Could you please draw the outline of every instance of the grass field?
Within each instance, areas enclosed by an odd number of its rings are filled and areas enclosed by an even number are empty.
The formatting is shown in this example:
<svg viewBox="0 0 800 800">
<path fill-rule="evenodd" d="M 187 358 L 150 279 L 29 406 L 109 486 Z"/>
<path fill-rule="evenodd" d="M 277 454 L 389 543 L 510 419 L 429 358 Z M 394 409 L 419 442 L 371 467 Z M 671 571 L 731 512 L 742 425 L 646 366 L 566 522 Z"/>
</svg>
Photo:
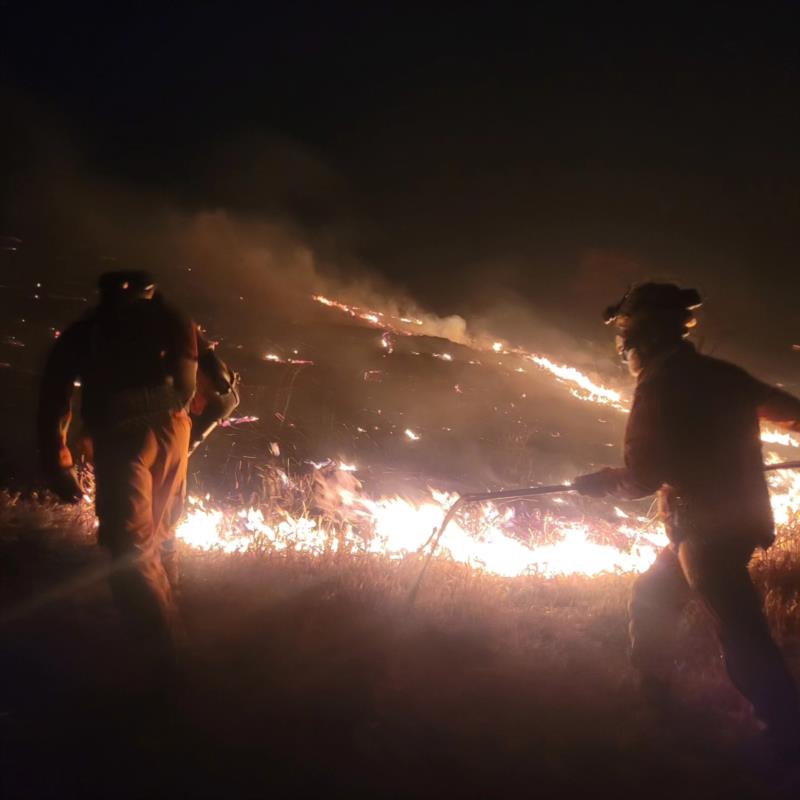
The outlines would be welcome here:
<svg viewBox="0 0 800 800">
<path fill-rule="evenodd" d="M 444 559 L 435 561 L 414 607 L 406 599 L 420 565 L 417 559 L 269 551 L 226 555 L 185 550 L 180 604 L 188 634 L 172 708 L 157 712 L 142 692 L 138 647 L 124 638 L 104 580 L 105 556 L 92 541 L 92 522 L 57 507 L 15 502 L 0 496 L 0 798 L 213 797 L 575 797 L 724 798 L 798 797 L 798 787 L 764 753 L 750 710 L 728 683 L 707 621 L 699 608 L 688 613 L 676 655 L 674 706 L 666 717 L 643 705 L 627 660 L 626 604 L 632 576 L 499 578 Z M 382 346 L 381 329 L 345 325 L 327 308 L 296 320 L 257 308 L 255 318 L 246 318 L 237 297 L 236 311 L 218 311 L 222 355 L 244 376 L 241 412 L 260 421 L 219 431 L 190 463 L 190 486 L 238 507 L 264 502 L 298 515 L 320 511 L 275 479 L 278 467 L 310 485 L 317 479 L 312 463 L 330 459 L 359 464 L 358 478 L 372 497 L 418 492 L 429 485 L 460 491 L 560 482 L 605 463 L 619 463 L 624 415 L 575 399 L 564 386 L 514 357 L 490 358 L 441 339 L 419 336 L 398 337 L 392 353 Z M 26 318 L 0 346 L 8 381 L 0 417 L 0 485 L 28 491 L 37 484 L 33 415 L 39 366 L 53 334 L 85 308 L 65 293 L 25 305 L 21 290 L 0 297 L 6 319 Z M 772 626 L 800 679 L 800 553 L 787 530 L 785 547 L 753 566 Z M 569 507 L 544 506 L 580 519 L 599 510 L 575 498 Z M 314 367 L 264 360 L 270 352 L 312 359 Z M 409 427 L 421 435 L 417 441 L 403 435 Z"/>
<path fill-rule="evenodd" d="M 641 702 L 627 661 L 625 612 L 630 576 L 501 579 L 442 560 L 435 562 L 415 606 L 409 607 L 406 595 L 419 561 L 331 555 L 186 553 L 180 602 L 188 632 L 180 689 L 170 712 L 153 716 L 137 698 L 136 648 L 122 638 L 102 575 L 104 556 L 67 514 L 54 509 L 46 519 L 21 509 L 5 509 L 0 539 L 1 659 L 2 786 L 5 797 L 507 797 L 512 796 L 791 797 L 798 787 L 763 753 L 751 711 L 728 684 L 707 622 L 699 608 L 688 614 L 676 657 L 675 704 L 668 716 L 658 716 Z M 800 556 L 790 547 L 753 566 L 774 628 L 797 673 L 800 662 L 800 618 L 796 601 Z"/>
</svg>

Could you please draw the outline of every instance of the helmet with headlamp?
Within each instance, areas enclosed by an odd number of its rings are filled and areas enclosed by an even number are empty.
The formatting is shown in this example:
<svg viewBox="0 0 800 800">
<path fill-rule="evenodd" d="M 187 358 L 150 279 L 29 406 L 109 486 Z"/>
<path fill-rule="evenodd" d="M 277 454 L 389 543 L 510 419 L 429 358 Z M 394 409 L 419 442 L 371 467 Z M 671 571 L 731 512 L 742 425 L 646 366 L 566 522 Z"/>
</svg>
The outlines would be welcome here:
<svg viewBox="0 0 800 800">
<path fill-rule="evenodd" d="M 674 284 L 650 283 L 633 285 L 618 303 L 607 308 L 604 313 L 604 321 L 616 328 L 617 349 L 623 361 L 629 361 L 632 351 L 646 357 L 673 346 L 688 336 L 691 329 L 696 323 L 694 312 L 703 303 L 696 289 L 683 289 Z"/>
</svg>

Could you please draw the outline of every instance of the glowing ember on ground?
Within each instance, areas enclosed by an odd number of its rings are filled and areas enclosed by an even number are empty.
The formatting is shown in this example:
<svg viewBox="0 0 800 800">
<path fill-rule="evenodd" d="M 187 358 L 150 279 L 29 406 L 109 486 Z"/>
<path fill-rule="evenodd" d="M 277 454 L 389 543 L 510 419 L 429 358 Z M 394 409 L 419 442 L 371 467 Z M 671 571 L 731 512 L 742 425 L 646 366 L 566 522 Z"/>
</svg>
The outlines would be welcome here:
<svg viewBox="0 0 800 800">
<path fill-rule="evenodd" d="M 621 392 L 598 383 L 574 367 L 557 363 L 546 357 L 517 348 L 506 351 L 502 342 L 494 341 L 487 349 L 523 357 L 555 377 L 558 381 L 571 385 L 570 394 L 581 400 L 611 407 L 622 413 L 628 413 L 630 409 Z M 765 426 L 762 431 L 762 442 L 770 444 L 776 444 L 800 449 L 800 438 L 789 433 Z M 327 306 L 336 308 L 352 316 L 364 319 L 381 313 L 375 312 L 364 313 L 362 309 L 334 301 L 316 294 L 314 300 Z M 437 358 L 445 360 L 453 360 L 449 354 L 432 354 Z M 479 366 L 480 362 L 476 360 L 470 360 L 466 363 Z M 473 349 L 482 349 L 475 343 Z M 517 367 L 514 371 L 521 371 Z"/>
<path fill-rule="evenodd" d="M 313 366 L 314 362 L 306 359 L 292 358 L 285 359 L 275 354 L 270 353 L 264 356 L 263 359 L 272 363 L 285 364 L 297 366 Z"/>
<path fill-rule="evenodd" d="M 473 343 L 473 349 L 482 349 L 520 356 L 532 362 L 561 381 L 572 385 L 571 393 L 579 399 L 611 406 L 622 412 L 628 412 L 628 406 L 623 402 L 621 393 L 613 389 L 600 385 L 574 367 L 558 364 L 543 355 L 531 353 L 519 348 L 506 351 L 502 342 L 494 341 L 490 345 Z M 315 294 L 312 299 L 322 304 L 339 310 L 353 317 L 377 324 L 387 325 L 387 320 L 381 312 L 369 311 Z M 433 353 L 433 357 L 452 362 L 452 356 L 447 353 Z M 404 318 L 392 318 L 398 321 L 404 321 Z M 408 333 L 398 329 L 397 333 Z M 469 363 L 480 363 L 471 361 Z"/>
</svg>

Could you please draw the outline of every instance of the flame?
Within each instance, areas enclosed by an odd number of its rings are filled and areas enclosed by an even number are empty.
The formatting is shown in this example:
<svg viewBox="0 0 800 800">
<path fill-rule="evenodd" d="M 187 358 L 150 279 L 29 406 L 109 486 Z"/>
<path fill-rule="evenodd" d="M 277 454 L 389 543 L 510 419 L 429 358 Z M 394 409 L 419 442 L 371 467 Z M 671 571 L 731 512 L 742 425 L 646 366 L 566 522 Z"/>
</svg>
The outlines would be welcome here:
<svg viewBox="0 0 800 800">
<path fill-rule="evenodd" d="M 232 553 L 263 550 L 300 552 L 315 555 L 332 552 L 402 558 L 422 547 L 440 523 L 456 495 L 432 489 L 421 503 L 397 496 L 372 499 L 355 490 L 338 487 L 335 491 L 341 503 L 341 514 L 326 522 L 304 514 L 291 515 L 286 509 L 268 512 L 256 507 L 227 511 L 209 505 L 208 499 L 190 497 L 188 511 L 177 530 L 178 539 L 196 550 Z M 641 573 L 652 564 L 659 550 L 668 543 L 662 525 L 641 516 L 634 517 L 616 506 L 616 521 L 570 519 L 550 513 L 545 514 L 540 528 L 532 534 L 527 523 L 517 520 L 513 508 L 500 509 L 491 503 L 472 507 L 467 520 L 455 519 L 440 541 L 440 553 L 453 560 L 490 573 L 510 577 L 534 573 L 547 577 L 574 574 L 593 576 L 603 573 Z M 778 527 L 790 525 L 800 519 L 800 473 L 778 472 L 769 475 L 773 511 Z M 337 469 L 349 472 L 354 467 L 340 462 Z M 283 474 L 286 484 L 292 482 Z"/>
<path fill-rule="evenodd" d="M 767 481 L 770 488 L 771 504 L 776 524 L 779 528 L 783 526 L 788 526 L 795 522 L 800 515 L 800 472 L 793 470 L 770 471 L 767 475 Z M 766 463 L 777 463 L 782 459 L 775 453 L 771 452 L 766 455 Z"/>
<path fill-rule="evenodd" d="M 428 499 L 418 504 L 398 496 L 374 500 L 340 489 L 340 495 L 348 517 L 337 524 L 326 525 L 308 516 L 292 516 L 282 510 L 269 520 L 260 508 L 228 512 L 208 506 L 205 500 L 191 496 L 187 513 L 177 530 L 178 539 L 196 550 L 232 553 L 263 549 L 300 552 L 317 555 L 327 552 L 385 556 L 397 560 L 420 549 L 441 522 L 455 495 L 432 490 Z M 664 533 L 649 526 L 635 528 L 623 523 L 610 531 L 627 542 L 625 548 L 599 541 L 591 523 L 549 519 L 551 542 L 536 547 L 515 537 L 508 526 L 514 522 L 513 509 L 502 513 L 493 505 L 479 507 L 471 530 L 457 520 L 447 529 L 440 543 L 441 553 L 457 562 L 495 574 L 509 577 L 536 573 L 547 577 L 579 573 L 590 576 L 603 573 L 641 572 L 649 567 L 666 540 Z"/>
<path fill-rule="evenodd" d="M 357 480 L 352 487 L 329 487 L 339 502 L 336 516 L 322 520 L 301 512 L 293 516 L 287 509 L 265 510 L 258 507 L 229 510 L 211 506 L 208 499 L 190 498 L 189 510 L 177 530 L 177 537 L 190 547 L 203 551 L 242 552 L 253 550 L 294 551 L 312 554 L 331 552 L 380 555 L 397 560 L 420 549 L 440 523 L 456 495 L 430 489 L 427 499 L 417 502 L 397 496 L 374 499 L 361 494 Z M 516 519 L 513 509 L 502 510 L 493 504 L 484 504 L 455 519 L 440 541 L 441 552 L 453 560 L 497 575 L 515 576 L 533 573 L 549 576 L 580 574 L 591 576 L 609 572 L 641 572 L 647 569 L 668 540 L 660 524 L 614 507 L 614 522 L 597 519 L 577 519 L 545 512 L 533 534 L 528 523 Z M 569 386 L 570 393 L 581 400 L 608 406 L 626 414 L 630 408 L 620 392 L 597 382 L 575 368 L 520 349 L 507 349 L 497 340 L 481 349 L 521 356 Z M 800 473 L 772 472 L 768 477 L 775 520 L 779 527 L 792 525 L 800 519 Z M 390 318 L 405 324 L 422 325 L 418 319 L 391 317 L 316 295 L 313 300 L 365 321 L 391 328 Z M 763 442 L 798 448 L 800 443 L 793 435 L 765 427 L 762 433 Z M 571 510 L 561 496 L 552 504 L 565 514 Z M 411 441 L 420 440 L 420 435 L 408 427 L 403 434 Z M 352 472 L 356 467 L 338 461 L 338 472 Z M 767 453 L 767 461 L 779 461 L 777 454 Z M 291 480 L 281 472 L 283 483 L 289 487 Z M 447 361 L 450 354 L 434 354 Z"/>
<path fill-rule="evenodd" d="M 375 311 L 348 304 L 319 295 L 312 295 L 312 299 L 317 302 L 328 307 L 334 308 L 347 314 L 352 317 L 357 318 L 376 325 L 380 324 L 384 324 L 387 318 L 406 325 L 411 325 L 420 326 L 424 325 L 423 321 L 415 318 L 407 317 L 397 317 L 385 314 L 379 311 Z"/>
<path fill-rule="evenodd" d="M 564 365 L 559 365 L 544 356 L 529 355 L 528 359 L 541 368 L 549 372 L 561 381 L 574 384 L 579 389 L 570 389 L 571 394 L 579 399 L 611 406 L 620 411 L 627 413 L 629 410 L 628 406 L 622 403 L 622 397 L 620 392 L 598 384 L 575 368 Z"/>
<path fill-rule="evenodd" d="M 796 448 L 800 447 L 800 440 L 792 436 L 791 433 L 781 431 L 768 427 L 761 431 L 761 441 L 765 443 L 776 444 Z"/>
</svg>

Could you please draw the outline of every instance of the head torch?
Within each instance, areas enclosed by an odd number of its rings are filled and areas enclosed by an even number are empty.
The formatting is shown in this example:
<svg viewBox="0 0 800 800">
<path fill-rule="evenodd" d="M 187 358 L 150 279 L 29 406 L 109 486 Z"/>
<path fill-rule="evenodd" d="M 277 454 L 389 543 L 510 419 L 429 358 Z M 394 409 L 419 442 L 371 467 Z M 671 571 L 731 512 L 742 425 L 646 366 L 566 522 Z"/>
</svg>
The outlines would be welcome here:
<svg viewBox="0 0 800 800">
<path fill-rule="evenodd" d="M 684 337 L 695 322 L 692 311 L 701 305 L 700 294 L 694 289 L 683 289 L 673 284 L 645 283 L 631 286 L 619 302 L 605 309 L 603 317 L 606 324 L 614 324 L 617 329 L 616 346 L 622 360 L 628 362 L 628 354 L 632 349 L 667 343 Z"/>
</svg>

